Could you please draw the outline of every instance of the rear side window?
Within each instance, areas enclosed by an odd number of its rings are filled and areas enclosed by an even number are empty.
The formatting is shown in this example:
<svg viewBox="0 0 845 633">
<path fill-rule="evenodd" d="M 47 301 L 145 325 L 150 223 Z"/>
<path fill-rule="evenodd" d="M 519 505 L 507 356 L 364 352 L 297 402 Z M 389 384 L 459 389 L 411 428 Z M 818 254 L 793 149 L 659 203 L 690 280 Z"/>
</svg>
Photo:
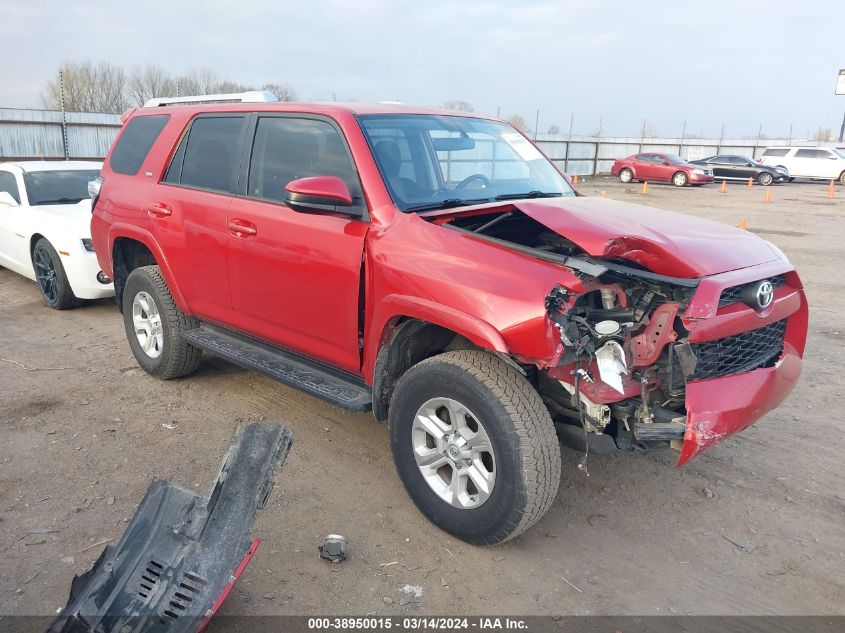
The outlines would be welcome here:
<svg viewBox="0 0 845 633">
<path fill-rule="evenodd" d="M 257 123 L 249 173 L 248 196 L 282 202 L 285 187 L 290 181 L 305 177 L 320 176 L 337 176 L 346 183 L 352 197 L 354 206 L 359 208 L 363 206 L 362 190 L 355 169 L 339 132 L 328 121 L 291 117 L 261 117 Z"/>
<path fill-rule="evenodd" d="M 786 156 L 789 151 L 789 148 L 769 148 L 764 151 L 763 156 L 770 156 L 779 157 Z"/>
<path fill-rule="evenodd" d="M 20 203 L 20 197 L 18 188 L 15 177 L 11 172 L 0 171 L 0 192 L 8 192 L 16 202 Z"/>
<path fill-rule="evenodd" d="M 165 177 L 165 182 L 215 191 L 233 193 L 237 184 L 237 167 L 239 163 L 246 118 L 242 116 L 210 116 L 195 118 L 187 135 L 183 138 Z"/>
<path fill-rule="evenodd" d="M 825 150 L 809 149 L 801 149 L 797 151 L 796 156 L 798 158 L 828 159 L 832 156 L 831 153 Z"/>
<path fill-rule="evenodd" d="M 152 115 L 150 116 L 137 116 L 131 119 L 122 132 L 109 160 L 110 167 L 114 172 L 126 175 L 136 175 L 154 143 L 170 118 L 170 115 Z"/>
</svg>

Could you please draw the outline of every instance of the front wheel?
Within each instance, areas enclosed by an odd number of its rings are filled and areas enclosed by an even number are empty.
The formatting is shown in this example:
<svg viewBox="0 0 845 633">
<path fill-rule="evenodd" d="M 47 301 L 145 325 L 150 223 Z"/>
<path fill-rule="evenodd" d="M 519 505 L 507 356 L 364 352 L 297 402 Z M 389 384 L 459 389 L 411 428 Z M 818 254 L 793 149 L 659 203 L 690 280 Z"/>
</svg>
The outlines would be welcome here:
<svg viewBox="0 0 845 633">
<path fill-rule="evenodd" d="M 551 418 L 539 395 L 517 368 L 498 357 L 482 351 L 453 351 L 425 360 L 408 370 L 399 381 L 392 395 L 389 412 L 389 436 L 395 465 L 408 493 L 421 512 L 438 527 L 471 544 L 496 544 L 514 537 L 530 527 L 544 515 L 554 500 L 560 480 L 560 449 Z"/>
<path fill-rule="evenodd" d="M 845 171 L 843 171 L 840 175 L 839 177 L 839 181 L 841 185 L 845 186 Z"/>
<path fill-rule="evenodd" d="M 171 379 L 189 374 L 197 368 L 202 353 L 200 349 L 187 344 L 182 339 L 182 332 L 199 326 L 196 320 L 182 312 L 176 305 L 158 266 L 145 266 L 132 271 L 128 277 L 124 288 L 122 309 L 126 334 L 133 353 L 140 366 L 150 374 L 162 379 Z"/>
<path fill-rule="evenodd" d="M 619 177 L 620 181 L 624 183 L 628 183 L 632 182 L 633 178 L 633 173 L 630 169 L 624 168 L 619 173 Z"/>
<path fill-rule="evenodd" d="M 44 302 L 47 306 L 57 310 L 64 310 L 73 308 L 79 305 L 79 301 L 72 290 L 62 263 L 58 254 L 50 242 L 44 238 L 40 238 L 36 243 L 32 253 L 32 260 L 37 282 Z"/>
<path fill-rule="evenodd" d="M 758 176 L 757 180 L 759 184 L 763 186 L 767 186 L 771 185 L 774 179 L 772 174 L 768 172 L 761 172 Z"/>
<path fill-rule="evenodd" d="M 688 175 L 684 172 L 678 172 L 673 175 L 672 181 L 675 186 L 680 187 L 684 187 L 688 182 Z"/>
</svg>

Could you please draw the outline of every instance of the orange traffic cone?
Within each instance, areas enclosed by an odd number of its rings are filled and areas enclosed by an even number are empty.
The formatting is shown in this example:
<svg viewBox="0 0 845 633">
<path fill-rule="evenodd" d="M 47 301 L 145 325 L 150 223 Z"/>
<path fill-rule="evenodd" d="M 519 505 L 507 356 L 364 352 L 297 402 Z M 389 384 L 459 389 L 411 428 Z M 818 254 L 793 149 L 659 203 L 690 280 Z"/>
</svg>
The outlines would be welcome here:
<svg viewBox="0 0 845 633">
<path fill-rule="evenodd" d="M 727 185 L 726 180 L 723 180 L 721 184 L 720 191 L 722 193 L 726 193 L 727 191 Z"/>
<path fill-rule="evenodd" d="M 573 184 L 578 184 L 579 182 L 579 176 L 576 174 L 575 174 L 572 179 Z"/>
<path fill-rule="evenodd" d="M 753 187 L 753 178 L 751 177 L 748 178 L 747 186 L 749 189 Z"/>
<path fill-rule="evenodd" d="M 648 181 L 644 181 L 642 185 L 641 191 L 641 195 L 647 195 L 649 192 Z"/>
<path fill-rule="evenodd" d="M 747 226 L 747 220 L 745 219 L 741 219 L 738 226 L 739 229 L 745 230 Z"/>
<path fill-rule="evenodd" d="M 827 198 L 830 199 L 834 199 L 835 197 L 835 182 L 832 178 L 829 183 Z"/>
<path fill-rule="evenodd" d="M 764 196 L 763 202 L 766 203 L 771 203 L 772 199 L 771 190 L 767 189 Z"/>
<path fill-rule="evenodd" d="M 602 191 L 601 193 L 602 197 L 608 198 L 608 194 L 607 191 Z"/>
</svg>

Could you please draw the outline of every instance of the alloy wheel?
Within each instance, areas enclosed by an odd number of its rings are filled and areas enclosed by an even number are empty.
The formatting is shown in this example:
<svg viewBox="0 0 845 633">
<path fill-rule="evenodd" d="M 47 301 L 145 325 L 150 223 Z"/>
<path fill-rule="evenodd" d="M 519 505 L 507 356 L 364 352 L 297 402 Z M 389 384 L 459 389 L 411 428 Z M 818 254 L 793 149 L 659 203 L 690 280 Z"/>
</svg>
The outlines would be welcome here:
<svg viewBox="0 0 845 633">
<path fill-rule="evenodd" d="M 45 248 L 36 248 L 33 257 L 33 262 L 37 281 L 42 292 L 45 298 L 49 304 L 54 304 L 58 299 L 59 291 L 57 274 L 53 260 L 49 253 Z"/>
<path fill-rule="evenodd" d="M 413 421 L 411 438 L 415 460 L 422 476 L 431 489 L 444 501 L 458 509 L 473 509 L 485 503 L 492 493 L 496 482 L 496 464 L 492 443 L 482 423 L 470 410 L 459 402 L 449 398 L 434 398 L 424 403 L 418 410 Z"/>
<path fill-rule="evenodd" d="M 132 306 L 132 316 L 135 334 L 140 345 L 145 354 L 151 358 L 158 358 L 162 355 L 164 339 L 161 315 L 151 295 L 142 290 L 135 295 Z"/>
</svg>

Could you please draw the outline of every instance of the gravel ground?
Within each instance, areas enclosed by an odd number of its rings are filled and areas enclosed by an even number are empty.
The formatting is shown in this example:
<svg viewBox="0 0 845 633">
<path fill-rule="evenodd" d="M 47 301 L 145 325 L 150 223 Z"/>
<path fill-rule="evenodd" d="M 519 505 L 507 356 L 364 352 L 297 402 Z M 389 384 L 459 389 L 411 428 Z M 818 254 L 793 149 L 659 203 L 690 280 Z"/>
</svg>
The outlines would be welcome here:
<svg viewBox="0 0 845 633">
<path fill-rule="evenodd" d="M 839 409 L 843 394 L 844 285 L 845 192 L 827 201 L 825 184 L 771 186 L 773 203 L 763 204 L 764 188 L 732 184 L 725 195 L 714 185 L 692 190 L 652 184 L 649 196 L 639 195 L 639 187 L 596 178 L 580 184 L 582 192 L 677 210 L 735 225 L 746 218 L 750 230 L 778 244 L 797 265 L 807 287 L 811 309 L 810 335 L 804 376 L 786 403 L 747 430 L 676 470 L 671 451 L 592 456 L 589 478 L 577 470 L 578 454 L 565 448 L 559 497 L 545 518 L 522 537 L 498 547 L 473 548 L 439 531 L 418 513 L 395 476 L 385 429 L 368 415 L 353 415 L 221 360 L 206 357 L 197 375 L 163 383 L 139 370 L 127 346 L 120 317 L 110 301 L 94 302 L 67 313 L 44 308 L 34 283 L 0 269 L 0 548 L 0 614 L 50 614 L 65 603 L 72 576 L 87 569 L 107 542 L 117 542 L 152 478 L 165 478 L 186 487 L 204 490 L 211 484 L 235 426 L 255 419 L 276 420 L 295 429 L 294 448 L 254 532 L 264 542 L 222 611 L 231 614 L 845 614 L 845 485 L 842 474 L 845 452 Z M 318 558 L 317 547 L 328 532 L 347 536 L 351 558 L 336 566 Z M 400 605 L 405 584 L 423 588 L 419 604 Z"/>
</svg>

